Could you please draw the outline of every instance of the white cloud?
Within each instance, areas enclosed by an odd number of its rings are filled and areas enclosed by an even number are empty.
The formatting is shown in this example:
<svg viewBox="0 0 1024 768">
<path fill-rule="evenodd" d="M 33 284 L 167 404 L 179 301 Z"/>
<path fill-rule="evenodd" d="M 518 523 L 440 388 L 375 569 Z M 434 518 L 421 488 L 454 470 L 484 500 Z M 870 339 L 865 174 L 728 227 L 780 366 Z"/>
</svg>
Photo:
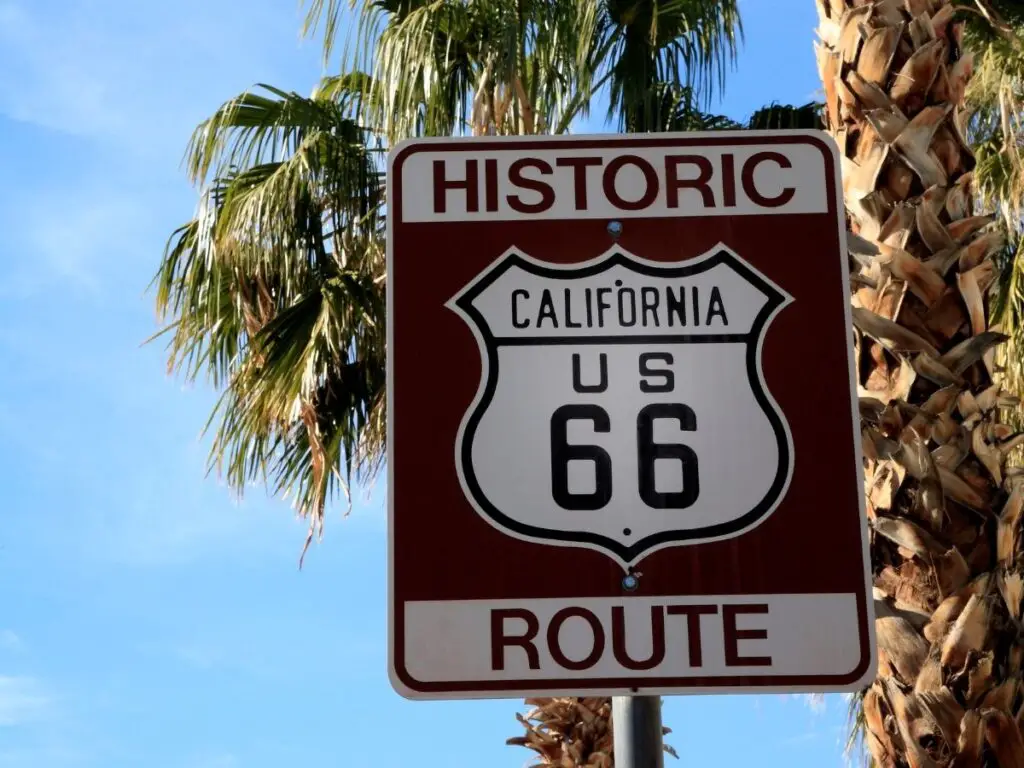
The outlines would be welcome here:
<svg viewBox="0 0 1024 768">
<path fill-rule="evenodd" d="M 54 45 L 53 30 L 45 28 L 38 18 L 30 15 L 21 4 L 5 2 L 0 5 L 0 42 L 7 52 L 5 58 L 20 65 L 15 68 L 7 67 L 7 76 L 0 80 L 0 103 L 4 112 L 14 119 L 77 135 L 84 135 L 123 129 L 126 116 L 118 104 L 117 97 L 95 70 L 95 62 L 101 60 L 88 55 L 99 53 L 97 41 L 84 34 L 74 13 L 65 22 L 71 35 L 60 34 L 60 45 Z"/>
<path fill-rule="evenodd" d="M 53 699 L 39 681 L 32 677 L 0 676 L 0 727 L 11 727 L 36 722 L 46 718 L 52 707 Z"/>
<path fill-rule="evenodd" d="M 27 298 L 52 289 L 54 276 L 84 293 L 97 295 L 100 285 L 118 279 L 136 296 L 150 280 L 167 235 L 191 214 L 194 201 L 178 165 L 193 127 L 224 101 L 258 80 L 279 81 L 281 20 L 289 15 L 276 0 L 251 0 L 246 4 L 244 45 L 224 46 L 224 31 L 238 27 L 237 11 L 225 4 L 194 0 L 179 0 L 174 4 L 138 3 L 131 0 L 82 0 L 61 4 L 16 0 L 0 0 L 0 116 L 46 129 L 32 139 L 41 162 L 39 172 L 26 172 L 2 191 L 0 221 L 6 237 L 0 248 L 13 255 L 0 274 L 0 298 Z M 53 143 L 47 132 L 77 140 Z M 261 60 L 275 62 L 270 72 Z"/>
<path fill-rule="evenodd" d="M 780 694 L 784 700 L 795 700 L 808 708 L 815 715 L 819 715 L 825 713 L 828 709 L 828 704 L 831 697 L 824 694 L 816 693 L 812 694 Z"/>
<path fill-rule="evenodd" d="M 825 712 L 827 708 L 827 700 L 824 694 L 804 694 L 802 697 L 807 705 L 814 713 L 819 714 Z"/>
<path fill-rule="evenodd" d="M 248 0 L 242 28 L 235 5 L 204 0 L 179 0 L 173 4 L 138 3 L 133 0 L 82 0 L 61 4 L 16 0 L 0 0 L 0 116 L 44 128 L 32 142 L 42 161 L 39 170 L 15 179 L 0 199 L 0 224 L 6 235 L 0 250 L 14 254 L 0 274 L 0 298 L 26 299 L 53 288 L 54 276 L 89 294 L 98 294 L 100 285 L 118 278 L 136 296 L 148 283 L 170 230 L 190 217 L 195 200 L 178 165 L 193 127 L 224 101 L 260 81 L 308 90 L 315 82 L 320 68 L 294 67 L 295 58 L 280 56 L 283 42 L 294 41 L 299 22 L 294 7 L 285 8 L 276 0 Z M 76 141 L 52 144 L 47 132 L 75 137 Z M 231 30 L 226 40 L 245 40 L 244 44 L 226 45 L 225 30 Z M 310 56 L 316 49 L 312 41 L 307 44 Z"/>
<path fill-rule="evenodd" d="M 109 292 L 113 282 L 124 283 L 122 276 L 131 278 L 136 296 L 143 289 L 150 275 L 142 275 L 129 258 L 140 253 L 151 254 L 150 264 L 155 265 L 161 245 L 148 228 L 152 214 L 138 194 L 134 195 L 90 182 L 84 185 L 66 184 L 59 188 L 48 188 L 23 194 L 2 217 L 9 220 L 8 231 L 15 230 L 9 244 L 33 258 L 13 261 L 5 272 L 5 284 L 9 277 L 12 284 L 0 288 L 0 296 L 10 293 L 26 296 L 45 290 L 57 280 L 94 300 Z"/>
<path fill-rule="evenodd" d="M 277 80 L 281 31 L 288 22 L 295 31 L 300 23 L 295 9 L 275 1 L 246 3 L 244 45 L 225 46 L 224 31 L 238 27 L 237 6 L 198 0 L 178 0 L 174 4 L 138 3 L 127 0 L 85 0 L 61 5 L 27 0 L 0 0 L 0 111 L 11 118 L 69 135 L 117 142 L 118 150 L 138 153 L 157 151 L 162 159 L 169 147 L 180 153 L 189 129 L 216 104 L 258 81 Z M 309 43 L 311 57 L 317 49 Z"/>
<path fill-rule="evenodd" d="M 44 426 L 68 433 L 70 420 L 92 436 L 93 455 L 71 461 L 77 503 L 75 531 L 62 531 L 69 547 L 105 561 L 142 566 L 176 564 L 212 554 L 289 549 L 297 562 L 306 524 L 291 520 L 287 503 L 265 501 L 255 488 L 243 506 L 231 503 L 229 492 L 214 477 L 204 481 L 207 441 L 194 441 L 208 413 L 168 389 L 156 343 L 140 352 L 139 343 L 155 331 L 148 286 L 169 233 L 191 215 L 195 199 L 177 165 L 191 128 L 225 99 L 260 81 L 308 91 L 319 72 L 319 45 L 309 41 L 301 58 L 286 49 L 297 42 L 297 6 L 277 0 L 248 0 L 240 16 L 238 4 L 188 0 L 165 4 L 118 0 L 80 0 L 61 4 L 24 0 L 0 0 L 0 115 L 51 129 L 32 132 L 39 165 L 16 170 L 10 184 L 0 190 L 0 303 L 24 302 L 30 311 L 5 315 L 0 332 L 0 353 L 16 350 L 25 379 L 73 382 L 78 411 Z M 31 409 L 0 406 L 0 437 L 14 442 L 39 465 L 57 463 L 65 450 L 23 438 L 39 431 L 39 413 L 29 429 Z M 355 516 L 382 529 L 384 519 L 378 508 L 357 503 Z M 106 409 L 106 421 L 98 431 L 93 415 Z M 345 529 L 333 512 L 334 529 Z"/>
</svg>

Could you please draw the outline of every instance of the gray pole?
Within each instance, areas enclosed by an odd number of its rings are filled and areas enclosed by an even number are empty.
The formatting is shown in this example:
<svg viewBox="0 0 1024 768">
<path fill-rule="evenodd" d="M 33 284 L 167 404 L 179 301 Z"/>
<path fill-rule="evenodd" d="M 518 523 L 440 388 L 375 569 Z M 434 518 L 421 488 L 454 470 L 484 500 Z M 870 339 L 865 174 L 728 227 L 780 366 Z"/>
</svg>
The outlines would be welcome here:
<svg viewBox="0 0 1024 768">
<path fill-rule="evenodd" d="M 612 699 L 613 740 L 614 750 L 614 764 L 616 768 L 664 768 L 661 710 L 661 698 L 656 696 L 617 696 Z"/>
</svg>

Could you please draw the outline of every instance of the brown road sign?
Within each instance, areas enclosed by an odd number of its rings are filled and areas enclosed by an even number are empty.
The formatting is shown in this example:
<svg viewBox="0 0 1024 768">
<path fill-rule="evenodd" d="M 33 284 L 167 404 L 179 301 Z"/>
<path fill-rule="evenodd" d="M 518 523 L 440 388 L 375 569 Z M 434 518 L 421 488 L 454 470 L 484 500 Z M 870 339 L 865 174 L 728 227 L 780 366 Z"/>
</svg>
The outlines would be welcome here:
<svg viewBox="0 0 1024 768">
<path fill-rule="evenodd" d="M 852 353 L 848 271 L 836 150 L 824 135 L 813 132 L 421 140 L 394 149 L 388 175 L 390 674 L 397 691 L 414 699 L 580 694 L 853 690 L 872 678 L 875 664 Z"/>
</svg>

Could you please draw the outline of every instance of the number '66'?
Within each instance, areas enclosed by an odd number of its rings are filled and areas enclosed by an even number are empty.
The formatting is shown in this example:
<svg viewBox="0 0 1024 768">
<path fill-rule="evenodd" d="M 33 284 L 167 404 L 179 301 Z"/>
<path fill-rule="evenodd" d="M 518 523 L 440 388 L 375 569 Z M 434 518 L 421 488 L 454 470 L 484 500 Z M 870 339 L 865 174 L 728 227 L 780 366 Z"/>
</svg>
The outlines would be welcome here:
<svg viewBox="0 0 1024 768">
<path fill-rule="evenodd" d="M 655 509 L 686 509 L 695 502 L 699 494 L 698 463 L 697 455 L 689 446 L 673 443 L 658 443 L 654 441 L 654 422 L 658 419 L 671 419 L 677 421 L 682 431 L 696 431 L 696 417 L 691 407 L 678 403 L 654 403 L 646 406 L 638 412 L 636 423 L 639 494 L 644 503 Z M 569 444 L 567 440 L 568 422 L 575 420 L 591 421 L 595 433 L 609 433 L 611 428 L 610 418 L 606 410 L 595 404 L 567 404 L 555 410 L 551 418 L 551 458 L 553 499 L 560 507 L 571 510 L 598 510 L 608 504 L 613 494 L 611 456 L 601 446 Z M 656 459 L 673 459 L 680 462 L 684 487 L 678 492 L 661 493 L 655 489 L 655 463 Z M 595 490 L 590 493 L 570 493 L 568 485 L 568 463 L 573 460 L 593 462 L 595 469 Z"/>
</svg>

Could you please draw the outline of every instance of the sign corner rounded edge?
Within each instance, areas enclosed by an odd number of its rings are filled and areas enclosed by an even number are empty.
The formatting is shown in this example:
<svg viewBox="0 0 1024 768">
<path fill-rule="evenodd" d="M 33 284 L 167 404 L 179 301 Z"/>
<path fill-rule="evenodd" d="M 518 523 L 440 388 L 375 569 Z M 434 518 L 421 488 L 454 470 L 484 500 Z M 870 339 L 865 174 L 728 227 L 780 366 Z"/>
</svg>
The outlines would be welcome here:
<svg viewBox="0 0 1024 768">
<path fill-rule="evenodd" d="M 404 662 L 400 665 L 395 655 L 395 649 L 393 643 L 389 650 L 387 667 L 389 681 L 392 688 L 402 698 L 413 701 L 431 698 L 428 693 L 411 685 L 416 682 L 404 667 Z"/>
<path fill-rule="evenodd" d="M 387 187 L 393 186 L 394 182 L 399 179 L 402 166 L 409 156 L 425 148 L 428 142 L 419 138 L 405 138 L 390 148 L 387 154 Z"/>
<path fill-rule="evenodd" d="M 808 143 L 817 147 L 823 154 L 827 166 L 833 170 L 837 181 L 841 183 L 841 156 L 839 147 L 833 136 L 823 129 L 801 129 L 798 134 L 803 136 Z"/>
<path fill-rule="evenodd" d="M 842 685 L 836 691 L 853 693 L 861 691 L 868 687 L 877 677 L 878 663 L 877 643 L 873 632 L 869 632 L 869 637 L 866 647 L 862 648 L 862 656 L 857 666 L 846 676 Z M 873 625 L 873 617 L 869 617 L 869 622 Z"/>
</svg>

